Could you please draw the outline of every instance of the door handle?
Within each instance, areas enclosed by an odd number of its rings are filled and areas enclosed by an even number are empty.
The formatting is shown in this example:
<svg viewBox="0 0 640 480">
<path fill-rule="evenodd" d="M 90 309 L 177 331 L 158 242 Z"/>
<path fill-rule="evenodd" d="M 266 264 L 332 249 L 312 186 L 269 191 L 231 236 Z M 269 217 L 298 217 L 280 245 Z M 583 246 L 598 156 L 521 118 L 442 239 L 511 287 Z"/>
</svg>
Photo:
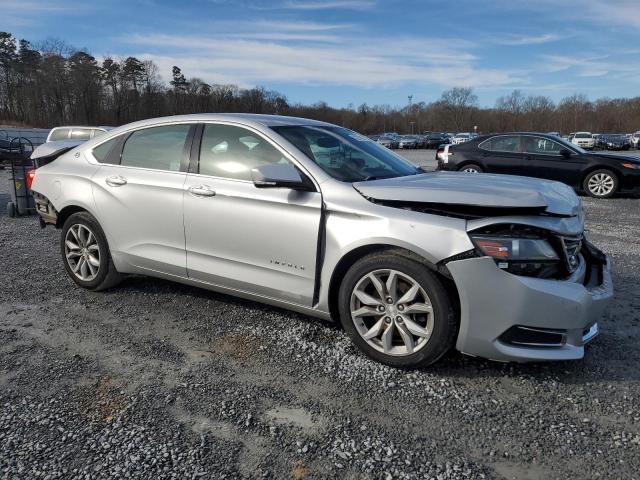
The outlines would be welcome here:
<svg viewBox="0 0 640 480">
<path fill-rule="evenodd" d="M 215 196 L 216 192 L 210 187 L 206 185 L 201 185 L 197 186 L 192 186 L 188 188 L 188 191 L 192 194 L 196 196 L 206 197 L 210 197 Z"/>
<path fill-rule="evenodd" d="M 127 179 L 119 175 L 114 175 L 116 176 L 110 176 L 105 179 L 105 181 L 109 186 L 116 187 L 124 185 L 127 183 Z"/>
</svg>

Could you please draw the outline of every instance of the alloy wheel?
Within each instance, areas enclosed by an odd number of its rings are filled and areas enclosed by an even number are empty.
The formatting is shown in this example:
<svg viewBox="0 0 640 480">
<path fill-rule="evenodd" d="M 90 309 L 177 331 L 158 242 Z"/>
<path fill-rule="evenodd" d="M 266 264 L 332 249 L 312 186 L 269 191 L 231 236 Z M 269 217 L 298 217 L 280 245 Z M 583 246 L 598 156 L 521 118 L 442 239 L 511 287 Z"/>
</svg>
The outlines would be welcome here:
<svg viewBox="0 0 640 480">
<path fill-rule="evenodd" d="M 467 173 L 481 173 L 474 167 L 466 167 L 461 170 L 461 171 Z"/>
<path fill-rule="evenodd" d="M 605 196 L 611 194 L 615 186 L 615 182 L 611 175 L 601 172 L 602 173 L 597 173 L 590 177 L 588 181 L 588 188 L 591 193 L 596 196 Z"/>
<path fill-rule="evenodd" d="M 415 353 L 426 346 L 433 332 L 434 318 L 432 303 L 425 291 L 415 279 L 399 271 L 390 269 L 379 269 L 364 275 L 356 284 L 351 294 L 350 303 L 351 318 L 360 336 L 372 347 L 382 353 L 395 356 L 403 356 Z"/>
<path fill-rule="evenodd" d="M 76 277 L 81 280 L 87 282 L 95 279 L 98 274 L 100 267 L 100 249 L 95 235 L 86 225 L 80 224 L 74 224 L 69 228 L 65 237 L 65 255 L 67 263 Z"/>
</svg>

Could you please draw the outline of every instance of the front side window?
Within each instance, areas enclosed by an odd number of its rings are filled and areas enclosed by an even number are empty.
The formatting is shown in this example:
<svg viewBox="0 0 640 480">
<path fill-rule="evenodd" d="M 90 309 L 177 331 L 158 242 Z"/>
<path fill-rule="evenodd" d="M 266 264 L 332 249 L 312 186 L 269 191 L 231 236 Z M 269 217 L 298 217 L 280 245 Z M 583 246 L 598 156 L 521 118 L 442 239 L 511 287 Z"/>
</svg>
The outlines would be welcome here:
<svg viewBox="0 0 640 480">
<path fill-rule="evenodd" d="M 559 143 L 543 137 L 524 136 L 523 139 L 523 150 L 525 153 L 536 154 L 559 155 L 563 147 Z"/>
<path fill-rule="evenodd" d="M 120 165 L 127 166 L 179 172 L 190 125 L 185 124 L 154 127 L 135 131 L 127 138 L 122 151 Z"/>
<path fill-rule="evenodd" d="M 295 146 L 327 173 L 335 179 L 346 182 L 355 182 L 412 175 L 422 172 L 419 169 L 392 152 L 366 137 L 355 132 L 342 127 L 322 126 L 275 126 L 271 128 Z"/>
<path fill-rule="evenodd" d="M 86 129 L 82 128 L 80 129 L 76 128 L 71 131 L 70 139 L 75 140 L 88 140 L 91 138 L 91 134 L 92 130 L 90 129 Z"/>
<path fill-rule="evenodd" d="M 265 139 L 258 135 L 244 128 L 230 125 L 218 124 L 206 124 L 203 133 L 200 151 L 199 174 L 241 180 L 251 181 L 251 170 L 256 167 L 267 164 L 291 164 L 281 152 Z"/>
<path fill-rule="evenodd" d="M 49 141 L 53 141 L 66 140 L 69 138 L 70 129 L 68 128 L 57 128 L 59 129 L 54 129 L 51 133 L 49 139 Z"/>
</svg>

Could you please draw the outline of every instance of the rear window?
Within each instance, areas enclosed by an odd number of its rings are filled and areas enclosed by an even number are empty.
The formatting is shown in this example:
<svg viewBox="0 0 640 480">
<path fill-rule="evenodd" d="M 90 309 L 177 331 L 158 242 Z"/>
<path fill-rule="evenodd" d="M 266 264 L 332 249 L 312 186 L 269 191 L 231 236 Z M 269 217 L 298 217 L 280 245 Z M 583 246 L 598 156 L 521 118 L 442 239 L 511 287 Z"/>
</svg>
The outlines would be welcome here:
<svg viewBox="0 0 640 480">
<path fill-rule="evenodd" d="M 107 163 L 108 156 L 111 150 L 114 146 L 120 137 L 116 137 L 109 140 L 94 148 L 92 151 L 93 156 L 101 163 Z"/>
<path fill-rule="evenodd" d="M 69 134 L 70 130 L 69 128 L 60 128 L 58 129 L 54 129 L 50 134 L 49 139 L 50 141 L 54 141 L 65 140 L 69 138 Z"/>
<path fill-rule="evenodd" d="M 180 166 L 190 125 L 185 124 L 152 127 L 135 131 L 129 136 L 124 145 L 121 157 L 121 165 L 159 170 L 180 171 Z"/>
<path fill-rule="evenodd" d="M 480 148 L 491 151 L 496 152 L 519 152 L 519 136 L 500 136 L 489 139 L 480 144 Z"/>
<path fill-rule="evenodd" d="M 88 140 L 91 138 L 91 134 L 92 130 L 90 129 L 83 128 L 79 129 L 72 129 L 70 138 L 74 140 Z"/>
</svg>

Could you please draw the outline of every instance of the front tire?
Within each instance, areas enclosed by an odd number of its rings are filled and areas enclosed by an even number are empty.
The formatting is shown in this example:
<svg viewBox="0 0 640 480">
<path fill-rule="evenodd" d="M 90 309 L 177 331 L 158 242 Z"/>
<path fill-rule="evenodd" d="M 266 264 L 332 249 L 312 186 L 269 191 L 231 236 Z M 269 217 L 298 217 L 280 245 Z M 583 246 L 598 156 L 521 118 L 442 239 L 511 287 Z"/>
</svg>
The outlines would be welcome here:
<svg viewBox="0 0 640 480">
<path fill-rule="evenodd" d="M 117 271 L 111 257 L 107 241 L 103 231 L 96 219 L 87 212 L 80 212 L 69 216 L 63 225 L 61 239 L 61 252 L 65 269 L 70 278 L 78 285 L 83 288 L 94 291 L 101 291 L 114 286 L 121 281 L 122 277 Z"/>
<path fill-rule="evenodd" d="M 606 169 L 598 169 L 588 174 L 583 181 L 583 190 L 590 196 L 596 198 L 610 198 L 615 194 L 618 188 L 618 178 L 614 173 Z"/>
<path fill-rule="evenodd" d="M 466 164 L 459 168 L 459 171 L 467 173 L 481 173 L 484 171 L 483 170 L 479 165 L 471 163 L 472 164 Z"/>
<path fill-rule="evenodd" d="M 430 365 L 440 359 L 454 344 L 458 328 L 458 321 L 451 301 L 442 283 L 424 264 L 393 251 L 370 254 L 356 262 L 347 272 L 340 287 L 339 296 L 339 308 L 341 324 L 358 348 L 374 360 L 393 367 L 412 368 Z"/>
</svg>

